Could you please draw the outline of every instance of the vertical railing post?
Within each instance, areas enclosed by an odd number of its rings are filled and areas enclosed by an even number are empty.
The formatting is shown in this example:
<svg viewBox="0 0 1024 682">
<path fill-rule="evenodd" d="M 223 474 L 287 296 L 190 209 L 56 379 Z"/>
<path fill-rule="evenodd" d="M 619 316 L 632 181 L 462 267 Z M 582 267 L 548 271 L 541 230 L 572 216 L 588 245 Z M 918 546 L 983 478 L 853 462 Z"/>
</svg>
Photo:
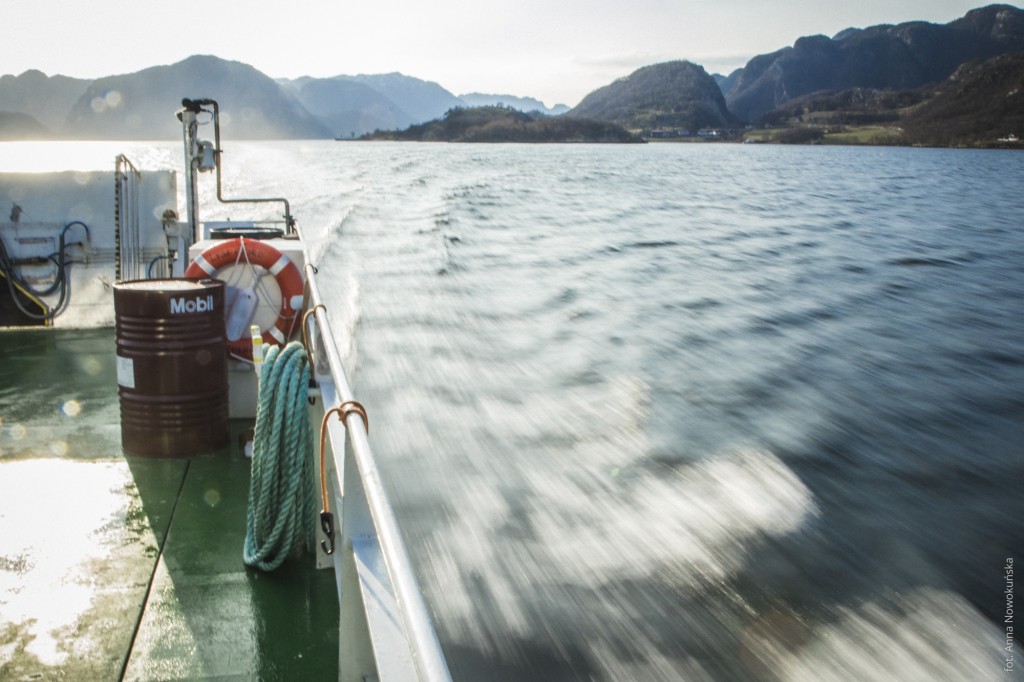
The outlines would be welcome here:
<svg viewBox="0 0 1024 682">
<path fill-rule="evenodd" d="M 117 258 L 115 276 L 118 281 L 142 279 L 141 263 L 143 256 L 139 218 L 139 203 L 138 198 L 140 173 L 125 155 L 120 155 L 116 158 L 115 177 L 115 226 Z"/>
</svg>

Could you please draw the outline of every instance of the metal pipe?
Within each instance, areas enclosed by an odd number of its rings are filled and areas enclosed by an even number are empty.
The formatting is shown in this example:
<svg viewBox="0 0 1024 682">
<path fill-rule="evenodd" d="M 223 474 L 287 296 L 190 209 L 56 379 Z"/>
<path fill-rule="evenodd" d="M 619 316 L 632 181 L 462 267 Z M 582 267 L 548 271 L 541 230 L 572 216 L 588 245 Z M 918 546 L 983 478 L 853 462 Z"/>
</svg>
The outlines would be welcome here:
<svg viewBox="0 0 1024 682">
<path fill-rule="evenodd" d="M 367 502 L 394 592 L 419 679 L 432 682 L 446 682 L 451 680 L 446 661 L 403 540 L 371 449 L 362 419 L 358 414 L 349 412 L 345 421 L 349 438 L 362 481 Z M 322 301 L 314 277 L 306 271 L 315 316 L 321 335 L 330 371 L 337 393 L 338 405 L 355 399 L 349 384 L 329 326 L 326 309 L 318 303 Z M 336 470 L 342 469 L 336 462 Z"/>
<path fill-rule="evenodd" d="M 222 150 L 219 123 L 219 105 L 214 99 L 200 99 L 196 100 L 184 99 L 182 103 L 183 107 L 194 112 L 200 111 L 202 106 L 212 106 L 215 136 L 214 145 L 214 156 L 216 172 L 216 196 L 219 201 L 226 204 L 241 203 L 284 203 L 284 217 L 286 225 L 286 233 L 290 235 L 295 234 L 295 220 L 291 214 L 289 201 L 284 198 L 243 198 L 225 199 L 222 194 L 221 157 Z"/>
<path fill-rule="evenodd" d="M 176 114 L 182 123 L 183 131 L 184 157 L 186 164 L 186 214 L 191 233 L 191 242 L 195 244 L 201 237 L 199 226 L 198 178 L 198 147 L 196 138 L 197 132 L 196 114 L 201 108 L 188 99 L 182 99 L 183 109 Z"/>
</svg>

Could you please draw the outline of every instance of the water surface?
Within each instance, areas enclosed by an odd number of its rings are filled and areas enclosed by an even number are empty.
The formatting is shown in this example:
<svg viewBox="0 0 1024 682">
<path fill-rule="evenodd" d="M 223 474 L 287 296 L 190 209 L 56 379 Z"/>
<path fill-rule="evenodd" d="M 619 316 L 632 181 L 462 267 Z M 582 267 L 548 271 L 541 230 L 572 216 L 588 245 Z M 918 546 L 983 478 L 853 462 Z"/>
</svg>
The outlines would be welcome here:
<svg viewBox="0 0 1024 682">
<path fill-rule="evenodd" d="M 332 244 L 321 259 L 334 319 L 351 330 L 357 389 L 381 426 L 373 432 L 457 678 L 518 680 L 829 679 L 987 679 L 1002 675 L 1003 566 L 1024 544 L 1021 494 L 1024 393 L 1024 200 L 1010 178 L 1024 177 L 1024 156 L 1010 153 L 934 150 L 655 145 L 632 147 L 344 145 L 328 151 L 339 166 L 336 188 L 316 185 Z"/>
</svg>

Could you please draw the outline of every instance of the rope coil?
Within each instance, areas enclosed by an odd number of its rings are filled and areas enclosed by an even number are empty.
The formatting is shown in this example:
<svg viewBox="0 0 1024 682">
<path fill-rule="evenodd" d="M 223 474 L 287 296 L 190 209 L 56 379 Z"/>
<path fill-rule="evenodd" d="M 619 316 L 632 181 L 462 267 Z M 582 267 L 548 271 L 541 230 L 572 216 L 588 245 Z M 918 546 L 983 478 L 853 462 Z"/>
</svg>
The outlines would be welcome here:
<svg viewBox="0 0 1024 682">
<path fill-rule="evenodd" d="M 259 402 L 254 439 L 246 533 L 243 557 L 245 564 L 266 571 L 273 571 L 291 554 L 300 552 L 308 545 L 310 538 L 308 519 L 314 514 L 314 504 L 309 482 L 312 477 L 312 440 L 306 414 L 306 400 L 310 371 L 308 357 L 300 342 L 292 342 L 283 348 L 274 345 L 267 354 L 260 378 Z"/>
</svg>

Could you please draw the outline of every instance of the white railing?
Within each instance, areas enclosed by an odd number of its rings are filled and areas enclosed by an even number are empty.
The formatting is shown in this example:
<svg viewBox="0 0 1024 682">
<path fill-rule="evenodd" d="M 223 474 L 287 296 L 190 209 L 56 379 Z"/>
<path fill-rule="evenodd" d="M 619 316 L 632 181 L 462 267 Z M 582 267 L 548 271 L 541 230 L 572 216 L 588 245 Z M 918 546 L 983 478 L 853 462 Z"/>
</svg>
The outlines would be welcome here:
<svg viewBox="0 0 1024 682">
<path fill-rule="evenodd" d="M 139 185 L 142 175 L 125 155 L 118 155 L 115 162 L 115 228 L 117 236 L 117 259 L 115 276 L 117 280 L 135 280 L 145 278 L 145 270 L 143 264 L 143 251 L 139 221 Z"/>
<path fill-rule="evenodd" d="M 318 528 L 318 563 L 333 566 L 336 573 L 340 602 L 339 679 L 360 682 L 366 679 L 444 682 L 452 679 L 378 469 L 361 415 L 350 411 L 342 417 L 328 418 L 326 464 L 330 506 L 335 516 L 335 537 L 329 538 Z M 315 377 L 323 402 L 313 408 L 317 416 L 355 400 L 344 369 L 315 280 L 313 267 L 307 264 L 306 275 L 315 325 L 307 322 Z M 334 545 L 334 553 L 327 557 L 319 546 L 321 541 Z"/>
</svg>

